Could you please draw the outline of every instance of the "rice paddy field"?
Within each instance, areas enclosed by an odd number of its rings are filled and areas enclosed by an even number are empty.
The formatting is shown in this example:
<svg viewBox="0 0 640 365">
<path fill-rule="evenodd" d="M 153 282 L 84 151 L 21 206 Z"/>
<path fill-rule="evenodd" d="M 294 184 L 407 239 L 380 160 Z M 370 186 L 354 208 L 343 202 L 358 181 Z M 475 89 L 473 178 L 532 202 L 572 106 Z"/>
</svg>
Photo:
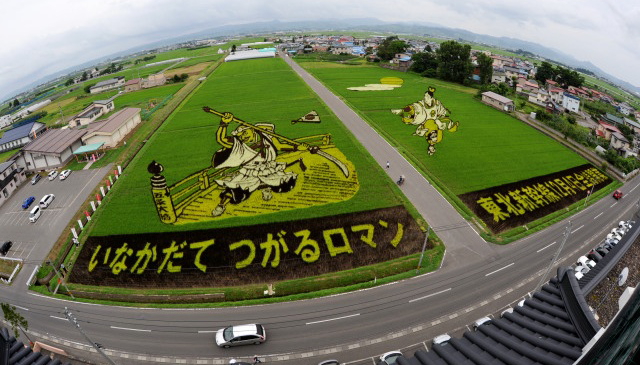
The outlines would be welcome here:
<svg viewBox="0 0 640 365">
<path fill-rule="evenodd" d="M 459 85 L 369 65 L 348 65 L 326 62 L 299 62 L 303 67 L 344 100 L 414 164 L 421 171 L 451 195 L 457 195 L 552 173 L 587 163 L 582 157 L 541 133 L 510 116 L 484 104 L 474 97 L 477 90 Z M 391 109 L 399 109 L 421 100 L 430 86 L 436 89 L 434 96 L 449 110 L 451 119 L 460 123 L 457 132 L 443 131 L 442 141 L 436 145 L 436 154 L 428 155 L 426 138 L 415 135 L 416 126 L 403 124 L 400 116 L 391 113 Z M 347 88 L 379 83 L 383 77 L 397 77 L 404 81 L 401 87 L 386 91 L 352 91 Z"/>
<path fill-rule="evenodd" d="M 157 232 L 168 232 L 228 227 L 312 218 L 391 207 L 403 204 L 401 196 L 394 184 L 349 132 L 325 106 L 302 80 L 280 58 L 271 58 L 222 63 L 165 122 L 149 140 L 129 165 L 111 193 L 106 196 L 108 204 L 98 211 L 90 235 L 100 236 Z M 165 166 L 163 173 L 169 186 L 196 172 L 210 167 L 213 154 L 220 148 L 215 139 L 220 117 L 204 112 L 202 106 L 207 106 L 222 112 L 231 112 L 238 118 L 251 123 L 270 123 L 275 125 L 276 132 L 289 138 L 297 138 L 328 133 L 332 135 L 332 141 L 354 167 L 358 177 L 359 188 L 353 197 L 345 201 L 306 208 L 251 216 L 250 219 L 237 217 L 177 226 L 163 223 L 158 219 L 151 192 L 150 181 L 151 175 L 146 168 L 153 160 Z M 312 110 L 316 110 L 322 123 L 292 124 L 292 120 L 301 117 Z"/>
</svg>

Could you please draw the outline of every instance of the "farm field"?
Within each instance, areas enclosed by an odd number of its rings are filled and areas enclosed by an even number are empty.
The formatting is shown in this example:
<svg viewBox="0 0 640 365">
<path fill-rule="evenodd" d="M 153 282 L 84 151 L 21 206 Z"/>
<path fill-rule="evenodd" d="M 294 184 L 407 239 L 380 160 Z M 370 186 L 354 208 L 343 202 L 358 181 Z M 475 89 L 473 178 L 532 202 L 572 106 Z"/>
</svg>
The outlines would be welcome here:
<svg viewBox="0 0 640 365">
<path fill-rule="evenodd" d="M 95 236 L 118 235 L 157 232 L 171 232 L 240 226 L 305 219 L 384 208 L 402 205 L 394 183 L 383 175 L 380 168 L 353 137 L 310 90 L 281 59 L 262 59 L 224 63 L 172 114 L 152 137 L 129 165 L 112 193 L 107 196 L 108 204 L 98 211 L 90 235 Z M 163 165 L 167 185 L 171 186 L 186 177 L 211 166 L 212 155 L 220 148 L 216 141 L 216 131 L 220 123 L 220 117 L 202 111 L 202 106 L 208 106 L 216 110 L 233 112 L 236 117 L 251 123 L 273 123 L 277 133 L 290 138 L 296 138 L 331 133 L 332 142 L 353 166 L 359 187 L 353 196 L 348 200 L 301 209 L 286 210 L 251 216 L 249 220 L 241 216 L 233 216 L 223 219 L 179 225 L 163 224 L 158 218 L 151 193 L 150 180 L 151 175 L 146 169 L 153 160 Z M 294 124 L 290 122 L 312 110 L 316 110 L 322 123 Z M 308 159 L 313 162 L 319 159 L 315 156 Z"/>
<path fill-rule="evenodd" d="M 454 195 L 462 194 L 552 173 L 587 163 L 584 159 L 565 147 L 513 118 L 482 103 L 474 97 L 476 90 L 459 85 L 368 65 L 357 66 L 328 63 L 301 62 L 300 65 L 320 80 L 335 93 L 339 95 L 405 155 L 422 171 Z M 424 138 L 412 134 L 417 130 L 415 126 L 403 124 L 400 116 L 391 113 L 391 109 L 399 109 L 423 99 L 425 93 L 429 87 L 435 87 L 434 97 L 449 109 L 451 120 L 460 122 L 457 132 L 443 131 L 442 141 L 436 145 L 437 152 L 430 156 L 427 152 L 427 143 Z M 351 91 L 346 88 L 378 83 L 384 77 L 399 77 L 405 81 L 401 87 L 387 91 Z"/>
</svg>

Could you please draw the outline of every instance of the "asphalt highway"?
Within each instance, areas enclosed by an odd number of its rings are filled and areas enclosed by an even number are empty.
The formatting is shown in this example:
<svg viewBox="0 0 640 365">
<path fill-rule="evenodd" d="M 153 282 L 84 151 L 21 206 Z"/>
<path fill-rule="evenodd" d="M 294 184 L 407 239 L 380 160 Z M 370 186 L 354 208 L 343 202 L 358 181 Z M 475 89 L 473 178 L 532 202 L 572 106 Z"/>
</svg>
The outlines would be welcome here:
<svg viewBox="0 0 640 365">
<path fill-rule="evenodd" d="M 444 241 L 447 249 L 442 267 L 438 271 L 410 279 L 361 291 L 317 299 L 259 306 L 209 309 L 147 309 L 104 306 L 62 301 L 27 292 L 25 283 L 32 271 L 23 269 L 15 284 L 0 289 L 0 299 L 16 305 L 29 322 L 30 335 L 78 354 L 87 354 L 87 340 L 64 318 L 64 308 L 68 307 L 77 318 L 82 330 L 95 342 L 101 343 L 110 357 L 118 364 L 155 363 L 163 356 L 168 363 L 227 363 L 231 357 L 247 359 L 256 354 L 268 362 L 287 364 L 316 364 L 320 359 L 333 358 L 351 364 L 372 364 L 372 356 L 399 349 L 408 354 L 419 348 L 429 348 L 429 340 L 442 333 L 459 334 L 476 319 L 488 315 L 497 315 L 537 288 L 548 267 L 553 267 L 544 280 L 554 275 L 558 266 L 569 265 L 599 243 L 619 220 L 630 219 L 640 200 L 640 176 L 624 184 L 625 197 L 619 201 L 606 197 L 569 218 L 519 241 L 503 246 L 487 243 L 403 157 L 339 99 L 285 56 L 284 58 L 318 94 L 370 152 L 392 179 L 404 173 L 407 180 L 401 189 Z M 214 331 L 229 324 L 261 323 L 266 326 L 268 341 L 261 345 L 224 349 L 215 347 Z M 570 233 L 557 262 L 551 263 L 567 229 Z M 100 357 L 88 354 L 99 363 Z M 383 167 L 390 160 L 390 169 Z"/>
</svg>

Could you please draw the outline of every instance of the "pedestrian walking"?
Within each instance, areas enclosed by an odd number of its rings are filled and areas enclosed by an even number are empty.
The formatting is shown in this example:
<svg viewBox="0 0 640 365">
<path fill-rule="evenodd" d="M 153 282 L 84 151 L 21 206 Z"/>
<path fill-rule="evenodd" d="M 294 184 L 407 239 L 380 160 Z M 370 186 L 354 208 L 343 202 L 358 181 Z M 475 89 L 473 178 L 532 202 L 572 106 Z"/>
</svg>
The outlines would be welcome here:
<svg viewBox="0 0 640 365">
<path fill-rule="evenodd" d="M 388 170 L 390 166 L 390 162 L 388 160 L 386 163 L 386 167 Z"/>
<path fill-rule="evenodd" d="M 253 358 L 254 363 L 253 363 L 254 365 L 259 363 L 263 363 L 262 362 L 258 357 L 256 354 Z"/>
</svg>

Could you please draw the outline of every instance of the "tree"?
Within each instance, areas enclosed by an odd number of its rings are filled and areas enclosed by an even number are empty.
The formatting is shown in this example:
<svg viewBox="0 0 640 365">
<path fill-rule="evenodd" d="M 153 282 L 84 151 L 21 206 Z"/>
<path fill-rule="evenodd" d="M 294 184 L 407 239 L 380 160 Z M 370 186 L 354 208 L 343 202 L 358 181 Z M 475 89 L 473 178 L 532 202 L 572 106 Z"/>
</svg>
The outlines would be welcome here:
<svg viewBox="0 0 640 365">
<path fill-rule="evenodd" d="M 470 45 L 465 45 L 452 40 L 443 42 L 440 47 L 436 52 L 437 56 L 438 64 L 437 74 L 438 78 L 445 80 L 463 84 L 468 81 L 468 78 L 471 72 L 472 67 L 470 59 Z"/>
<path fill-rule="evenodd" d="M 493 59 L 484 53 L 480 53 L 477 58 L 478 65 L 480 73 L 480 83 L 484 85 L 490 83 L 492 78 L 493 72 Z"/>
<path fill-rule="evenodd" d="M 393 59 L 397 53 L 401 53 L 405 52 L 408 48 L 408 44 L 404 41 L 400 40 L 397 36 L 390 36 L 385 39 L 378 47 L 377 56 L 381 59 L 387 61 Z"/>
<path fill-rule="evenodd" d="M 90 93 L 90 89 L 96 84 L 94 83 L 90 84 L 85 85 L 84 90 L 85 93 Z"/>
<path fill-rule="evenodd" d="M 234 43 L 231 48 L 231 51 L 232 53 L 236 51 L 236 46 Z"/>
<path fill-rule="evenodd" d="M 433 52 L 431 45 L 427 44 L 424 50 L 424 52 L 429 52 L 429 53 Z"/>
<path fill-rule="evenodd" d="M 74 82 L 73 78 L 69 78 L 65 83 L 65 86 L 69 86 L 73 84 L 74 84 Z"/>
<path fill-rule="evenodd" d="M 87 73 L 88 72 L 84 71 L 80 79 L 80 81 L 86 81 L 88 77 Z"/>
<path fill-rule="evenodd" d="M 544 85 L 546 82 L 546 80 L 554 80 L 555 74 L 555 70 L 553 66 L 549 62 L 543 61 L 539 67 L 537 69 L 535 78 L 539 83 L 540 85 Z"/>
<path fill-rule="evenodd" d="M 20 104 L 19 100 L 16 97 L 13 102 L 13 107 L 18 107 Z"/>
<path fill-rule="evenodd" d="M 16 307 L 11 305 L 7 303 L 0 303 L 5 320 L 10 324 L 16 338 L 18 338 L 19 334 L 18 330 L 20 329 L 24 330 L 28 330 L 28 323 L 22 315 L 16 311 Z"/>
<path fill-rule="evenodd" d="M 433 70 L 434 73 L 437 68 L 438 64 L 437 59 L 435 54 L 423 52 L 415 53 L 411 58 L 413 62 L 410 69 L 411 71 L 422 74 L 429 70 Z"/>
</svg>

